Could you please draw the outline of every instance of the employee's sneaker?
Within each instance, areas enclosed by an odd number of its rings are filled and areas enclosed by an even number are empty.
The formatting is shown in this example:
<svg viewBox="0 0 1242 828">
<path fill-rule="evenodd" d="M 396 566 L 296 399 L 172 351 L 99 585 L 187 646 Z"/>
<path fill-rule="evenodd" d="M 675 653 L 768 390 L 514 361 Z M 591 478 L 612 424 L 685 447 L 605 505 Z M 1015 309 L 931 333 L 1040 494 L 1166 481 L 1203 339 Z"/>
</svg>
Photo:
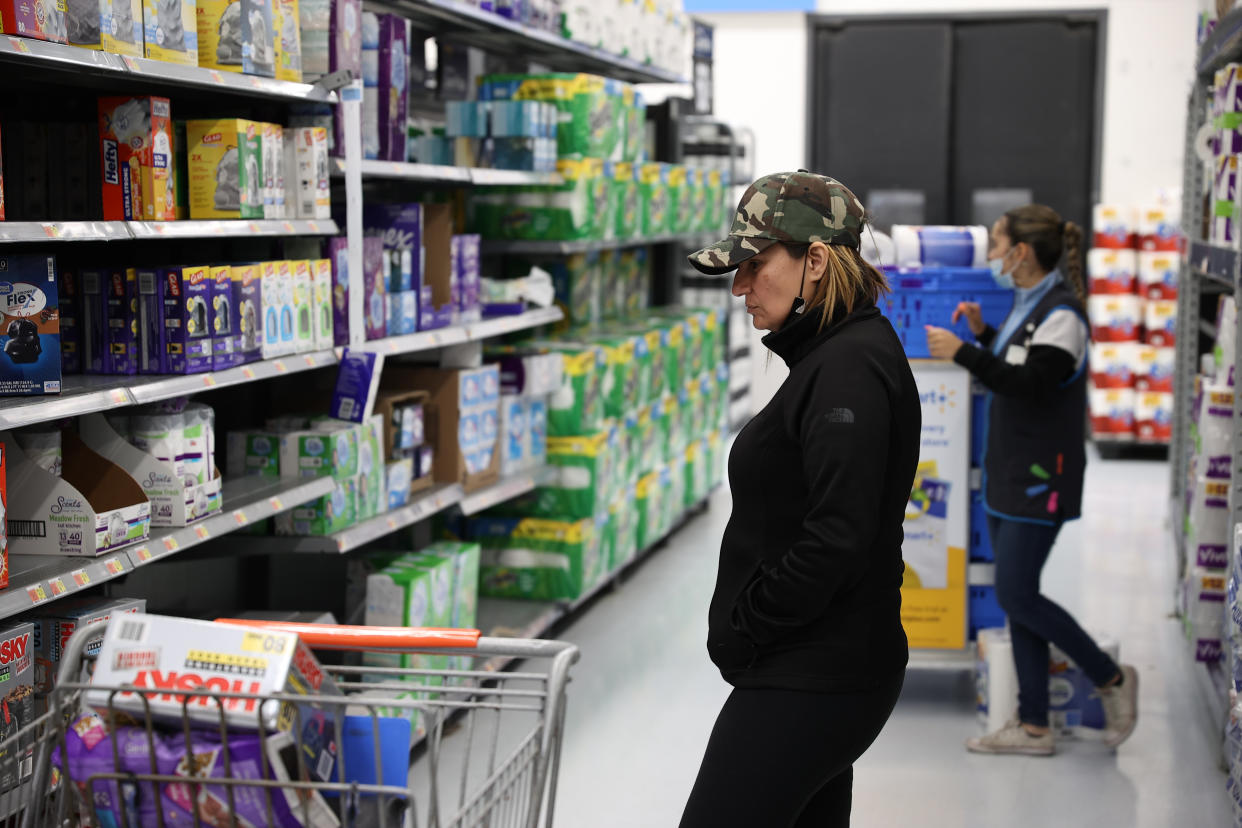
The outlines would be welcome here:
<svg viewBox="0 0 1242 828">
<path fill-rule="evenodd" d="M 1116 747 L 1123 743 L 1133 732 L 1136 726 L 1138 713 L 1137 702 L 1139 683 L 1138 674 L 1134 667 L 1129 665 L 1122 665 L 1120 669 L 1124 678 L 1121 686 L 1112 686 L 1097 689 L 1105 715 L 1105 744 L 1110 747 Z"/>
<path fill-rule="evenodd" d="M 1055 752 L 1055 739 L 1050 731 L 1041 735 L 1031 735 L 1017 719 L 1013 719 L 1001 729 L 983 736 L 967 740 L 966 747 L 969 752 L 992 754 L 1011 754 L 1035 756 L 1052 756 Z"/>
</svg>

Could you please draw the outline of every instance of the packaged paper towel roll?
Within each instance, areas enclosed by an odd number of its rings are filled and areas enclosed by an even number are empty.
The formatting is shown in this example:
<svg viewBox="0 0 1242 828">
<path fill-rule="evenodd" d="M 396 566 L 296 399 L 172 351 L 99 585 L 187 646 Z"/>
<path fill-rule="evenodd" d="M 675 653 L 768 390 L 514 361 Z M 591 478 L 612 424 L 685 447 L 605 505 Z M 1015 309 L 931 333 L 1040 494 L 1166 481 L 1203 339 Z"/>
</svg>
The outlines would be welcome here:
<svg viewBox="0 0 1242 828">
<path fill-rule="evenodd" d="M 1213 382 L 1202 384 L 1200 391 L 1199 411 L 1197 420 L 1198 438 L 1196 453 L 1199 459 L 1199 471 L 1208 479 L 1230 479 L 1233 437 L 1234 390 L 1224 384 Z"/>
<path fill-rule="evenodd" d="M 987 266 L 988 230 L 980 226 L 927 226 L 893 225 L 892 238 L 895 248 L 897 266 L 904 267 L 933 266 L 983 268 Z"/>
<path fill-rule="evenodd" d="M 1138 341 L 1139 329 L 1143 316 L 1141 300 L 1138 296 L 1114 295 L 1095 295 L 1088 298 L 1088 316 L 1091 323 L 1093 339 L 1097 342 L 1121 342 Z"/>
<path fill-rule="evenodd" d="M 1138 270 L 1138 259 L 1135 251 L 1104 248 L 1094 248 L 1087 253 L 1087 267 L 1090 284 L 1090 293 L 1095 294 L 1130 294 L 1134 292 Z"/>
<path fill-rule="evenodd" d="M 1128 249 L 1134 247 L 1135 219 L 1130 208 L 1109 204 L 1097 204 L 1093 209 L 1093 225 L 1094 231 L 1093 248 Z"/>
<path fill-rule="evenodd" d="M 1137 278 L 1140 293 L 1148 299 L 1161 299 L 1172 300 L 1177 298 L 1177 282 L 1179 266 L 1179 254 L 1174 251 L 1144 251 L 1137 254 Z"/>
<path fill-rule="evenodd" d="M 1134 359 L 1133 370 L 1135 389 L 1139 391 L 1173 393 L 1173 376 L 1176 364 L 1176 348 L 1149 346 L 1151 345 L 1132 345 Z"/>
<path fill-rule="evenodd" d="M 181 479 L 185 479 L 184 442 L 185 417 L 183 413 L 166 413 L 146 411 L 130 416 L 130 435 L 132 444 L 141 450 L 174 467 L 176 476 Z"/>
<path fill-rule="evenodd" d="M 1145 302 L 1144 314 L 1145 340 L 1148 344 L 1165 347 L 1171 347 L 1175 344 L 1176 336 L 1177 304 L 1176 300 L 1149 300 Z"/>
<path fill-rule="evenodd" d="M 1159 251 L 1177 253 L 1181 247 L 1180 211 L 1173 201 L 1162 201 L 1142 205 L 1138 211 L 1138 240 L 1140 251 Z"/>
<path fill-rule="evenodd" d="M 62 475 L 63 459 L 61 433 L 59 428 L 37 427 L 18 430 L 13 433 L 19 445 L 32 463 L 58 478 Z"/>
<path fill-rule="evenodd" d="M 1146 391 L 1136 393 L 1134 421 L 1135 434 L 1141 440 L 1152 442 L 1167 442 L 1171 439 L 1174 402 L 1173 394 L 1167 393 Z"/>
<path fill-rule="evenodd" d="M 1201 474 L 1196 477 L 1191 495 L 1188 516 L 1189 539 L 1188 559 L 1197 560 L 1199 548 L 1203 546 L 1225 546 L 1229 541 L 1229 523 L 1228 496 L 1230 483 L 1226 480 L 1212 479 Z"/>
<path fill-rule="evenodd" d="M 1089 404 L 1093 433 L 1109 435 L 1128 434 L 1133 433 L 1135 401 L 1135 392 L 1131 389 L 1091 389 L 1089 393 Z"/>
<path fill-rule="evenodd" d="M 1093 343 L 1090 347 L 1089 363 L 1093 388 L 1131 388 L 1134 384 L 1137 359 L 1136 350 L 1139 346 L 1133 343 Z"/>
<path fill-rule="evenodd" d="M 1222 296 L 1218 305 L 1216 318 L 1217 338 L 1213 354 L 1215 365 L 1215 379 L 1220 382 L 1224 382 L 1230 386 L 1234 385 L 1234 371 L 1236 359 L 1237 310 L 1234 296 Z"/>
</svg>

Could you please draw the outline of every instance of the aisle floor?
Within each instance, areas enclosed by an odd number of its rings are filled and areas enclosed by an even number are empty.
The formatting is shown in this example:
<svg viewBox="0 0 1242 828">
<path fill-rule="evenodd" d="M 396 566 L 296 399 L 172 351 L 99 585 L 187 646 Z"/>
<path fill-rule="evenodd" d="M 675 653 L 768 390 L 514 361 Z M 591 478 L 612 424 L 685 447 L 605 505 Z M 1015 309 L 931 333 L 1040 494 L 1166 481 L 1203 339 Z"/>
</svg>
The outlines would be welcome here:
<svg viewBox="0 0 1242 828">
<path fill-rule="evenodd" d="M 1044 575 L 1044 591 L 1076 615 L 1087 629 L 1115 635 L 1121 642 L 1123 660 L 1135 664 L 1141 676 L 1140 721 L 1135 735 L 1115 754 L 1096 744 L 1063 742 L 1053 759 L 967 755 L 961 742 L 978 732 L 972 676 L 966 672 L 910 671 L 899 706 L 880 738 L 856 768 L 853 826 L 1039 826 L 1225 826 L 1231 824 L 1218 751 L 1178 623 L 1171 616 L 1175 567 L 1166 526 L 1168 475 L 1166 463 L 1091 457 L 1084 518 L 1063 531 Z M 709 662 L 704 647 L 707 607 L 714 581 L 719 540 L 732 504 L 727 490 L 716 494 L 707 513 L 694 520 L 617 588 L 600 599 L 558 637 L 578 643 L 584 653 L 571 685 L 564 757 L 557 802 L 556 828 L 661 828 L 677 824 L 716 715 L 729 689 Z"/>
</svg>

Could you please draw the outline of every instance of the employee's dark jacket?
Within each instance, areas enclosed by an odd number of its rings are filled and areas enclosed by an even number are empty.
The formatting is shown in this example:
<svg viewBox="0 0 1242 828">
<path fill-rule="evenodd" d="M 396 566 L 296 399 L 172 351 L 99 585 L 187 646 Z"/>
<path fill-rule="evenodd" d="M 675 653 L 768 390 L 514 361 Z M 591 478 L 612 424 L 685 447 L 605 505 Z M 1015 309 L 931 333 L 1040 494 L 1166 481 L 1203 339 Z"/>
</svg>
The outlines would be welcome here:
<svg viewBox="0 0 1242 828">
<path fill-rule="evenodd" d="M 911 368 L 893 328 L 873 304 L 865 305 L 821 328 L 819 310 L 792 317 L 781 330 L 764 338 L 764 344 L 786 362 L 791 372 L 770 403 L 739 432 L 728 463 L 734 508 L 723 538 L 717 583 L 709 613 L 708 649 L 725 680 L 738 687 L 840 692 L 867 690 L 897 678 L 907 663 L 908 647 L 900 619 L 903 520 L 917 466 L 921 429 L 921 407 Z"/>
</svg>

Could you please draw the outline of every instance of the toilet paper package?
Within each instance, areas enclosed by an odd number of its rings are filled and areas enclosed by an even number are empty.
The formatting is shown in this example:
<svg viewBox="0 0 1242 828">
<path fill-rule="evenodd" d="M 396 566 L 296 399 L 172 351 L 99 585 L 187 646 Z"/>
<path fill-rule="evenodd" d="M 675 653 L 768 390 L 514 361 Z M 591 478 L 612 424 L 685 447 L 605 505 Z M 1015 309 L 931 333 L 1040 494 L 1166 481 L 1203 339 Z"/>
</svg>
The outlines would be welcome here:
<svg viewBox="0 0 1242 828">
<path fill-rule="evenodd" d="M 594 520 L 561 521 L 532 518 L 478 518 L 467 523 L 468 540 L 476 542 L 481 546 L 479 596 L 536 600 L 571 600 L 580 596 L 598 580 L 601 572 L 601 539 L 595 530 Z"/>
<path fill-rule="evenodd" d="M 387 336 L 398 336 L 416 333 L 417 329 L 418 294 L 414 291 L 401 291 L 403 292 L 386 294 L 384 298 L 387 309 Z"/>
<path fill-rule="evenodd" d="M 266 77 L 275 77 L 275 55 L 272 38 L 273 26 L 272 0 L 196 0 L 197 24 L 198 66 Z"/>
<path fill-rule="evenodd" d="M 1213 209 L 1210 241 L 1217 244 L 1233 243 L 1238 241 L 1239 221 L 1242 216 L 1237 205 L 1238 191 L 1239 155 L 1225 155 L 1218 158 L 1215 163 L 1213 183 Z"/>
<path fill-rule="evenodd" d="M 1136 401 L 1134 419 L 1134 428 L 1137 439 L 1144 441 L 1162 443 L 1169 443 L 1172 435 L 1172 420 L 1174 405 L 1173 393 L 1151 392 L 1136 392 Z"/>
<path fill-rule="evenodd" d="M 132 375 L 138 373 L 138 284 L 136 269 L 118 270 L 107 272 L 105 317 L 107 326 L 107 372 L 116 375 Z"/>
<path fill-rule="evenodd" d="M 1131 249 L 1136 246 L 1136 218 L 1130 208 L 1108 204 L 1096 204 L 1093 209 L 1093 224 L 1094 236 L 1092 246 L 1096 248 L 1103 248 L 1123 250 Z"/>
<path fill-rule="evenodd" d="M 139 355 L 139 370 L 143 373 L 163 373 L 186 374 L 205 372 L 212 369 L 213 349 L 210 320 L 210 308 L 214 283 L 206 266 L 136 270 L 139 290 L 138 324 L 140 344 Z"/>
<path fill-rule="evenodd" d="M 383 415 L 372 415 L 359 426 L 358 433 L 357 520 L 364 520 L 377 515 L 386 508 L 387 494 L 383 448 L 384 444 L 383 423 Z"/>
<path fill-rule="evenodd" d="M 165 62 L 193 66 L 198 65 L 197 22 L 197 0 L 143 0 L 144 38 L 145 57 Z"/>
<path fill-rule="evenodd" d="M 263 327 L 262 274 L 260 265 L 254 263 L 230 266 L 232 288 L 231 297 L 236 329 L 236 353 L 239 364 L 261 360 L 264 342 Z"/>
<path fill-rule="evenodd" d="M 1134 429 L 1135 393 L 1132 389 L 1117 388 L 1099 389 L 1089 390 L 1089 404 L 1092 430 L 1094 434 L 1111 435 L 1125 435 L 1132 434 Z"/>
<path fill-rule="evenodd" d="M 1138 209 L 1138 246 L 1141 251 L 1158 251 L 1177 254 L 1181 250 L 1180 212 L 1176 207 L 1163 203 L 1142 204 Z"/>
<path fill-rule="evenodd" d="M 1138 283 L 1139 293 L 1149 300 L 1176 300 L 1178 292 L 1177 284 L 1180 258 L 1176 252 L 1160 251 L 1144 251 L 1137 254 L 1138 260 Z M 1091 290 L 1095 291 L 1094 282 Z"/>
<path fill-rule="evenodd" d="M 1199 390 L 1201 397 L 1196 425 L 1194 449 L 1198 471 L 1208 479 L 1219 480 L 1229 480 L 1231 476 L 1231 463 L 1233 444 L 1234 389 L 1219 383 L 1203 383 Z"/>
<path fill-rule="evenodd" d="M 1133 375 L 1136 390 L 1169 393 L 1173 393 L 1173 378 L 1176 362 L 1176 348 L 1145 345 L 1122 346 L 1132 348 L 1134 360 Z M 1094 364 L 1092 368 L 1094 378 Z"/>
<path fill-rule="evenodd" d="M 362 124 L 362 149 L 364 159 L 378 159 L 380 148 L 379 113 L 380 106 L 379 89 L 379 15 L 365 10 L 361 16 L 361 79 L 363 83 Z M 338 124 L 343 119 L 337 117 Z"/>
<path fill-rule="evenodd" d="M 1096 342 L 1130 342 L 1139 340 L 1139 328 L 1143 320 L 1142 302 L 1138 296 L 1106 295 L 1093 295 L 1088 298 L 1088 315 L 1091 323 L 1092 337 Z"/>
<path fill-rule="evenodd" d="M 212 370 L 223 370 L 241 364 L 244 360 L 242 348 L 242 335 L 239 329 L 238 320 L 233 294 L 233 281 L 231 266 L 214 266 L 210 268 L 211 290 L 209 323 L 212 337 Z"/>
<path fill-rule="evenodd" d="M 264 219 L 263 127 L 259 123 L 242 119 L 192 120 L 186 122 L 189 160 L 190 217 L 195 220 L 220 219 Z"/>
<path fill-rule="evenodd" d="M 169 99 L 159 97 L 106 97 L 99 99 L 98 106 L 103 207 L 103 219 L 111 221 L 163 221 L 176 219 L 172 174 L 172 133 Z"/>
<path fill-rule="evenodd" d="M 1149 300 L 1144 303 L 1144 325 L 1145 329 L 1144 338 L 1148 344 L 1164 347 L 1171 347 L 1175 345 L 1176 339 L 1177 307 L 1176 300 Z"/>
<path fill-rule="evenodd" d="M 1089 251 L 1087 257 L 1087 267 L 1090 285 L 1090 293 L 1095 294 L 1129 294 L 1134 292 L 1138 266 L 1138 254 L 1131 250 L 1120 250 L 1105 248 L 1096 248 Z"/>
<path fill-rule="evenodd" d="M 0 256 L 0 351 L 3 355 L 0 365 L 0 396 L 61 393 L 61 347 L 59 335 L 59 303 L 55 258 L 51 256 L 25 255 Z"/>
<path fill-rule="evenodd" d="M 1134 386 L 1135 380 L 1136 348 L 1141 347 L 1133 343 L 1093 343 L 1090 347 L 1089 366 L 1092 386 L 1097 389 L 1110 388 L 1130 388 Z"/>
</svg>

